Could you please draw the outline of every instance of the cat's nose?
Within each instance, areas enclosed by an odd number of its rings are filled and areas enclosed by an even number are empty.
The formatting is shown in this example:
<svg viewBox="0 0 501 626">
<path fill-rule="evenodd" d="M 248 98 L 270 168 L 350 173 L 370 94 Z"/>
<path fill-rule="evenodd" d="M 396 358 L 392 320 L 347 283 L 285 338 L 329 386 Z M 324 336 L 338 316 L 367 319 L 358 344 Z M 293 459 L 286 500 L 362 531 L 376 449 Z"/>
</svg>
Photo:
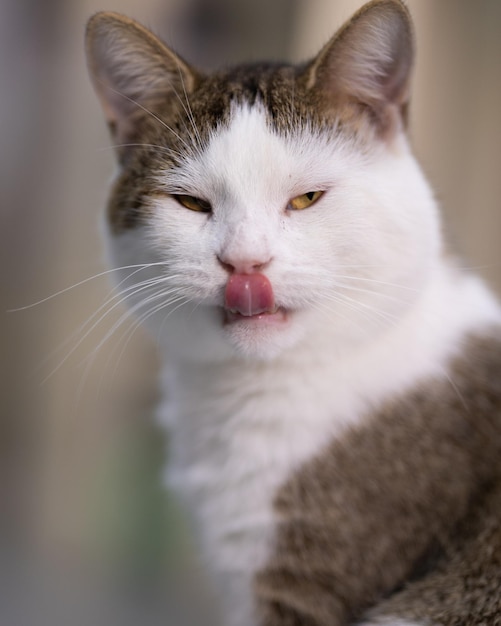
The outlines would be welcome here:
<svg viewBox="0 0 501 626">
<path fill-rule="evenodd" d="M 223 255 L 217 255 L 217 259 L 222 267 L 230 274 L 251 274 L 263 271 L 268 266 L 271 261 L 271 258 L 263 259 L 234 258 L 234 257 Z"/>
</svg>

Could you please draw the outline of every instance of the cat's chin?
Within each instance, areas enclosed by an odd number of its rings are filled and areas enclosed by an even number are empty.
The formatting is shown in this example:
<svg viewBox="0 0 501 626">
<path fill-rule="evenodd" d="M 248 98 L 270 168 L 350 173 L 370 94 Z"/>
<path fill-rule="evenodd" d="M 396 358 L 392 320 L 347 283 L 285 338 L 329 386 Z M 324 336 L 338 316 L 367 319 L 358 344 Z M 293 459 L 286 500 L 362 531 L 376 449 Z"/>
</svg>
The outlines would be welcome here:
<svg viewBox="0 0 501 626">
<path fill-rule="evenodd" d="M 239 354 L 249 358 L 264 360 L 271 360 L 295 344 L 300 339 L 297 327 L 292 321 L 293 313 L 282 308 L 279 308 L 275 311 L 248 316 L 222 309 L 222 327 L 225 338 Z"/>
</svg>

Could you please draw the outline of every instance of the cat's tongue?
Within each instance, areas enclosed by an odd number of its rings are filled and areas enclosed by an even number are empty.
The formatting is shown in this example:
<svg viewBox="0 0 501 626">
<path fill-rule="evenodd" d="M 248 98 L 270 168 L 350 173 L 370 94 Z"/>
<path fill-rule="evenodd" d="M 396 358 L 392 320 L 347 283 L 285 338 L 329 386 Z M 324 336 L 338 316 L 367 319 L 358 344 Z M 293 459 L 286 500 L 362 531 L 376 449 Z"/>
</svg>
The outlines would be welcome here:
<svg viewBox="0 0 501 626">
<path fill-rule="evenodd" d="M 275 308 L 273 289 L 271 284 L 267 277 L 262 274 L 256 273 L 252 274 L 232 274 L 228 281 L 225 292 L 225 308 L 232 313 L 237 313 L 243 316 L 248 317 L 265 313 L 273 313 Z"/>
</svg>

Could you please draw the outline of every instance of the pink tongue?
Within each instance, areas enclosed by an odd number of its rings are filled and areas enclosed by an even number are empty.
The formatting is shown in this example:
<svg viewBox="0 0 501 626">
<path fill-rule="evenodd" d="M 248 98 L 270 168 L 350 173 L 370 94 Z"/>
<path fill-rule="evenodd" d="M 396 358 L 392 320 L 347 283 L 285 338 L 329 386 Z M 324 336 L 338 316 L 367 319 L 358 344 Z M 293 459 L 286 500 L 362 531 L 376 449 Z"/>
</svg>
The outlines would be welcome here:
<svg viewBox="0 0 501 626">
<path fill-rule="evenodd" d="M 258 273 L 253 274 L 233 274 L 228 281 L 225 292 L 225 307 L 230 310 L 239 313 L 244 316 L 250 316 L 273 311 L 274 307 L 274 296 L 271 284 L 267 277 Z"/>
</svg>

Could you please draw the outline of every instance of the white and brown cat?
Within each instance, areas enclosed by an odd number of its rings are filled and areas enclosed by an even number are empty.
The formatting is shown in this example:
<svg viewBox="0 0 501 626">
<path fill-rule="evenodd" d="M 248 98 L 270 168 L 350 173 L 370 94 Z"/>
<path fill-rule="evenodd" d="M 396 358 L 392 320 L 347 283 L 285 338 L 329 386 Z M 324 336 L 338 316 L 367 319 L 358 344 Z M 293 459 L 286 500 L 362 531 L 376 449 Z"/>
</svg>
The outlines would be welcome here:
<svg viewBox="0 0 501 626">
<path fill-rule="evenodd" d="M 376 0 L 364 6 L 310 62 L 300 65 L 254 63 L 206 75 L 195 70 L 137 22 L 112 13 L 99 13 L 90 20 L 87 33 L 88 64 L 115 143 L 118 168 L 108 207 L 108 250 L 131 309 L 153 331 L 163 360 L 161 421 L 169 431 L 171 444 L 167 475 L 194 517 L 210 577 L 219 590 L 223 626 L 338 626 L 349 624 L 472 626 L 501 624 L 501 308 L 479 278 L 460 270 L 444 248 L 436 201 L 410 149 L 406 128 L 413 54 L 412 26 L 406 6 L 398 0 Z"/>
</svg>

